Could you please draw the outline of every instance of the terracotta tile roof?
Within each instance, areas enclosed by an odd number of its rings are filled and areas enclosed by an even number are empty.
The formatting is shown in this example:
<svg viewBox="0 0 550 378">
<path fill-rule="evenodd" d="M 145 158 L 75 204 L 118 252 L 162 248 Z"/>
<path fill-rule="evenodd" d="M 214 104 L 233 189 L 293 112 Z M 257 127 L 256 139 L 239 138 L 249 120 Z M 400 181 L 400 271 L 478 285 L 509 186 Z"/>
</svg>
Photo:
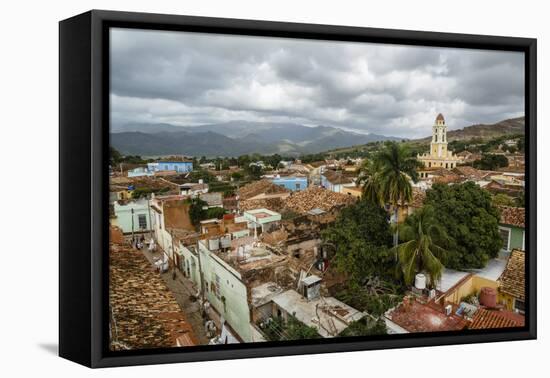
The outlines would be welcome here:
<svg viewBox="0 0 550 378">
<path fill-rule="evenodd" d="M 442 312 L 426 304 L 419 303 L 415 299 L 409 302 L 406 298 L 390 313 L 390 320 L 411 333 L 422 332 L 447 331 L 453 331 L 465 329 L 467 325 L 465 320 L 461 317 L 454 315 L 454 310 L 452 315 L 447 316 Z"/>
<path fill-rule="evenodd" d="M 311 187 L 303 191 L 295 192 L 285 200 L 285 207 L 289 210 L 302 214 L 304 214 L 314 209 L 319 208 L 326 211 L 329 211 L 336 207 L 349 205 L 355 203 L 356 197 L 347 194 L 337 193 L 321 188 Z"/>
<path fill-rule="evenodd" d="M 522 321 L 523 316 L 514 313 L 508 314 L 511 311 L 503 311 L 482 309 L 480 308 L 475 313 L 471 323 L 468 328 L 471 329 L 478 329 L 501 328 L 520 327 L 524 325 L 524 321 Z"/>
<path fill-rule="evenodd" d="M 348 184 L 353 182 L 353 181 L 352 177 L 348 176 L 350 175 L 344 171 L 339 171 L 327 170 L 322 174 L 330 183 L 338 185 L 339 184 Z"/>
<path fill-rule="evenodd" d="M 473 179 L 482 179 L 486 174 L 477 169 L 474 168 L 470 166 L 458 166 L 453 169 L 453 172 L 461 176 Z"/>
<path fill-rule="evenodd" d="M 525 208 L 514 207 L 504 206 L 499 206 L 500 212 L 501 210 L 500 223 L 503 224 L 510 225 L 525 228 Z"/>
<path fill-rule="evenodd" d="M 154 270 L 142 252 L 123 245 L 110 244 L 110 261 L 109 302 L 112 313 L 110 319 L 113 338 L 110 345 L 113 350 L 124 349 L 137 349 L 167 347 L 174 347 L 178 345 L 176 339 L 188 333 L 189 341 L 196 344 L 196 337 L 193 332 L 174 296 L 162 279 Z"/>
<path fill-rule="evenodd" d="M 457 175 L 445 175 L 441 176 L 438 176 L 433 179 L 433 182 L 436 183 L 443 184 L 456 183 L 461 181 L 461 178 Z"/>
<path fill-rule="evenodd" d="M 238 190 L 239 200 L 245 200 L 251 198 L 263 193 L 270 194 L 278 193 L 291 192 L 289 190 L 281 186 L 274 184 L 268 180 L 258 180 L 260 181 L 255 181 L 244 186 Z"/>
<path fill-rule="evenodd" d="M 504 271 L 499 279 L 500 283 L 499 291 L 508 294 L 523 301 L 525 300 L 525 252 L 517 249 L 512 251 Z"/>
</svg>

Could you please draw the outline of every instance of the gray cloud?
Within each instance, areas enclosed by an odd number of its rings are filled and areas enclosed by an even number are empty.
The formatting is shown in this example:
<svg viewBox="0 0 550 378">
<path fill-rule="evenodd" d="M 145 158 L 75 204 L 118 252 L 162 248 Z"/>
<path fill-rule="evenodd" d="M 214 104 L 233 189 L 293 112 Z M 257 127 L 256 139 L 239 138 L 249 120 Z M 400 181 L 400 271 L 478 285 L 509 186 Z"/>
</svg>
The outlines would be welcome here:
<svg viewBox="0 0 550 378">
<path fill-rule="evenodd" d="M 450 128 L 460 128 L 473 123 L 489 123 L 524 114 L 524 54 L 508 52 L 354 43 L 171 32 L 112 29 L 111 34 L 111 119 L 113 123 L 142 122 L 164 122 L 187 126 L 235 120 L 297 122 L 309 125 L 326 125 L 404 137 L 418 137 L 428 135 L 435 115 L 442 111 Z"/>
</svg>

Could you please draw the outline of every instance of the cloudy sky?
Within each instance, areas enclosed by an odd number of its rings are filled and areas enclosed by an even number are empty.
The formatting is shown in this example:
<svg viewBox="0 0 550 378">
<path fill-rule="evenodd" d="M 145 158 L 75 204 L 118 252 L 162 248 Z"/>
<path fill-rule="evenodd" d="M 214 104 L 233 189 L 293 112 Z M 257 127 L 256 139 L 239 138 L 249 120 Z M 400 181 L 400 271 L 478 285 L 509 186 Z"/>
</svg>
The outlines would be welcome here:
<svg viewBox="0 0 550 378">
<path fill-rule="evenodd" d="M 276 122 L 293 122 L 310 126 L 321 125 L 401 137 L 420 137 L 429 135 L 437 113 L 444 113 L 450 130 L 476 123 L 491 123 L 524 114 L 524 62 L 522 53 L 307 40 L 122 29 L 111 29 L 111 123 L 118 124 L 135 122 L 162 123 L 189 126 L 238 120 Z"/>
</svg>

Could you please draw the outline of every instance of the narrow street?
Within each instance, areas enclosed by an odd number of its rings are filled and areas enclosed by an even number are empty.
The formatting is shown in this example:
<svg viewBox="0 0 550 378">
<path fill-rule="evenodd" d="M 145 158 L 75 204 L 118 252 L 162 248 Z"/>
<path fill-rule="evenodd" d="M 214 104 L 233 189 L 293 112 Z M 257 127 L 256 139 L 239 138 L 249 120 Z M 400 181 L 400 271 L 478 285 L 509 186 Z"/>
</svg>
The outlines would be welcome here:
<svg viewBox="0 0 550 378">
<path fill-rule="evenodd" d="M 204 321 L 201 315 L 199 301 L 191 298 L 193 296 L 197 293 L 197 290 L 192 282 L 185 277 L 177 268 L 176 271 L 176 278 L 173 280 L 173 272 L 172 268 L 165 273 L 159 274 L 175 297 L 180 307 L 185 314 L 188 321 L 191 325 L 200 345 L 205 345 L 209 342 L 204 325 L 205 319 Z M 162 253 L 157 250 L 157 252 L 151 253 L 145 246 L 141 251 L 153 266 L 155 258 L 160 258 Z"/>
</svg>

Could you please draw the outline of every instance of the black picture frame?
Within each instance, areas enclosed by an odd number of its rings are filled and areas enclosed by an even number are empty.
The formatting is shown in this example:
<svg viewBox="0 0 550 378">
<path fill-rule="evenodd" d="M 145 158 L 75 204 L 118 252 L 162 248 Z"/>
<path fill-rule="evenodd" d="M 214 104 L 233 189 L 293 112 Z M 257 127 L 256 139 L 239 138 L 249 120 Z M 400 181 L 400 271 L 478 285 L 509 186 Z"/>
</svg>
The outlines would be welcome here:
<svg viewBox="0 0 550 378">
<path fill-rule="evenodd" d="M 60 356 L 90 367 L 102 367 L 289 355 L 459 344 L 535 339 L 537 332 L 536 241 L 536 39 L 321 25 L 153 14 L 93 10 L 62 21 L 59 25 L 59 160 L 60 176 L 59 213 L 59 352 Z M 164 350 L 146 350 L 127 352 L 110 352 L 107 347 L 108 333 L 108 201 L 109 83 L 108 28 L 118 27 L 312 39 L 516 51 L 525 52 L 526 189 L 526 247 L 529 252 L 526 257 L 526 326 L 518 329 L 416 334 L 366 338 L 342 338 L 319 341 L 203 346 Z"/>
</svg>

